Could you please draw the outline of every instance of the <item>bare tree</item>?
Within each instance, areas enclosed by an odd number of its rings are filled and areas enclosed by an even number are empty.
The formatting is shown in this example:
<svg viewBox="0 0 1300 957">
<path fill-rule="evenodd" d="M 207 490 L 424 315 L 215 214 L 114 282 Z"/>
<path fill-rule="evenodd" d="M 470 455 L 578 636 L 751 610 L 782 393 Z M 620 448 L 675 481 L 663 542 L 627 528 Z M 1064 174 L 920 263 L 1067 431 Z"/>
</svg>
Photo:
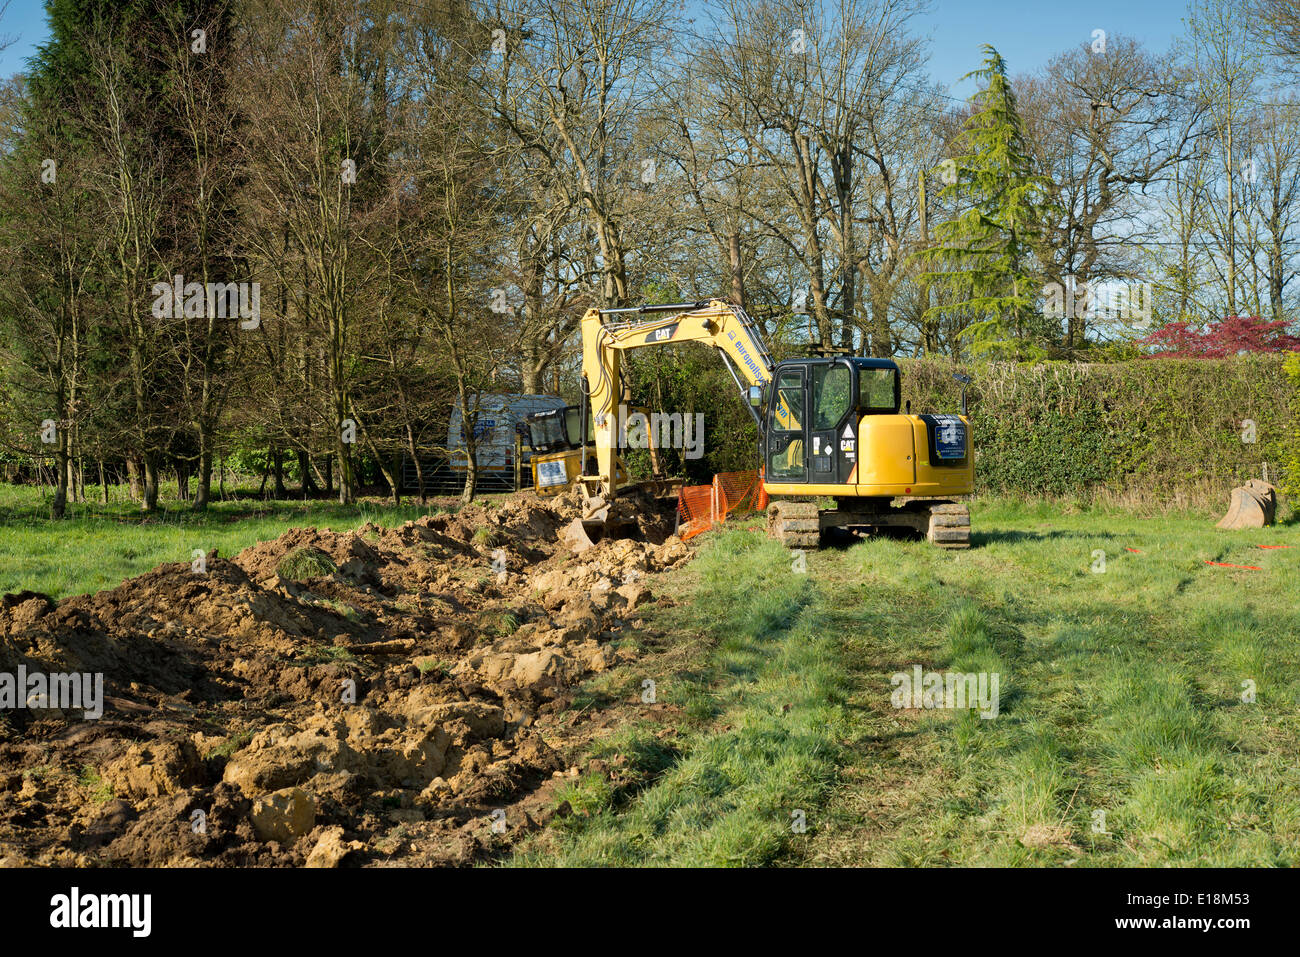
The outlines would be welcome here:
<svg viewBox="0 0 1300 957">
<path fill-rule="evenodd" d="M 8 280 L 0 288 L 7 328 L 0 345 L 1 367 L 9 376 L 5 386 L 12 408 L 28 425 L 9 440 L 27 454 L 40 457 L 53 450 L 56 474 L 52 516 L 62 519 L 68 499 L 77 495 L 74 466 L 79 450 L 77 440 L 86 417 L 88 380 L 87 364 L 91 319 L 88 286 L 104 249 L 90 225 L 95 219 L 84 165 L 69 158 L 65 140 L 49 121 L 52 114 L 36 110 L 19 79 L 4 88 L 2 104 L 6 144 L 4 168 L 0 177 L 0 205 L 10 212 L 0 222 L 0 251 Z"/>
<path fill-rule="evenodd" d="M 243 134 L 240 173 L 247 185 L 246 210 L 261 227 L 262 263 L 270 262 L 281 227 L 301 266 L 301 278 L 288 287 L 288 297 L 303 326 L 295 334 L 324 342 L 324 388 L 333 449 L 339 465 L 339 503 L 351 503 L 355 493 L 353 447 L 357 435 L 350 402 L 356 355 L 355 302 L 366 280 L 364 263 L 353 260 L 365 198 L 379 188 L 366 163 L 383 152 L 373 143 L 369 111 L 385 106 L 372 100 L 364 63 L 379 52 L 368 48 L 367 16 L 350 3 L 334 0 L 305 9 L 286 0 L 259 0 L 246 16 L 242 50 L 247 67 L 239 73 L 235 92 L 247 121 Z"/>
<path fill-rule="evenodd" d="M 205 510 L 210 499 L 212 465 L 218 426 L 233 382 L 228 370 L 238 365 L 242 344 L 236 316 L 228 316 L 206 292 L 214 281 L 224 285 L 234 280 L 236 271 L 231 199 L 235 169 L 234 117 L 228 102 L 225 52 L 231 51 L 234 39 L 227 27 L 226 10 L 217 7 L 203 21 L 191 21 L 175 9 L 169 15 L 156 40 L 163 68 L 170 77 L 168 105 L 184 143 L 185 188 L 175 193 L 187 243 L 176 251 L 187 261 L 175 263 L 176 270 L 201 283 L 205 291 L 203 315 L 186 316 L 179 355 L 185 386 L 186 410 L 197 439 L 197 488 L 192 504 L 193 510 Z"/>
<path fill-rule="evenodd" d="M 1294 275 L 1287 248 L 1294 239 L 1297 216 L 1300 212 L 1300 102 L 1292 98 L 1275 98 L 1261 105 L 1258 116 L 1256 143 L 1259 156 L 1254 166 L 1247 166 L 1256 189 L 1258 213 L 1267 239 L 1265 251 L 1269 309 L 1274 321 L 1288 318 L 1284 300 L 1287 286 Z"/>
<path fill-rule="evenodd" d="M 1242 279 L 1242 262 L 1239 245 L 1242 214 L 1242 179 L 1249 176 L 1252 158 L 1242 148 L 1241 139 L 1245 133 L 1262 68 L 1260 55 L 1234 5 L 1224 0 L 1196 0 L 1189 9 L 1189 53 L 1196 85 L 1196 94 L 1205 112 L 1208 136 L 1214 141 L 1215 178 L 1208 195 L 1209 228 L 1213 235 L 1216 256 L 1210 261 L 1224 292 L 1226 314 L 1237 315 Z"/>
<path fill-rule="evenodd" d="M 1053 186 L 1053 201 L 1062 217 L 1050 227 L 1045 276 L 1062 286 L 1136 276 L 1139 257 L 1134 254 L 1144 239 L 1155 237 L 1145 222 L 1145 195 L 1188 159 L 1202 106 L 1180 95 L 1188 81 L 1185 70 L 1170 57 L 1153 56 L 1136 41 L 1122 36 L 1110 36 L 1100 51 L 1086 43 L 1052 59 L 1039 75 L 1020 82 L 1022 114 L 1038 165 L 1047 173 Z M 1068 357 L 1085 344 L 1088 314 L 1081 308 L 1067 314 L 1062 346 Z"/>
<path fill-rule="evenodd" d="M 492 112 L 518 145 L 549 171 L 548 186 L 554 190 L 560 206 L 579 209 L 596 255 L 588 257 L 587 270 L 598 276 L 596 294 L 603 304 L 622 304 L 629 298 L 628 245 L 623 234 L 624 204 L 635 195 L 634 183 L 654 174 L 654 156 L 638 155 L 629 132 L 637 127 L 647 103 L 659 93 L 659 67 L 666 45 L 667 0 L 565 0 L 543 3 L 532 0 L 516 0 L 502 5 L 502 21 L 490 36 L 489 58 L 479 83 Z"/>
<path fill-rule="evenodd" d="M 77 123 L 90 136 L 97 159 L 90 175 L 108 240 L 101 264 L 103 285 L 109 297 L 106 307 L 106 324 L 125 350 L 132 419 L 125 431 L 130 453 L 143 469 L 142 510 L 157 509 L 160 469 L 173 429 L 164 404 L 172 391 L 165 371 L 170 352 L 171 312 L 156 308 L 153 283 L 162 273 L 158 250 L 164 208 L 169 204 L 165 148 L 156 135 L 159 125 L 156 106 L 141 99 L 140 91 L 128 81 L 127 51 L 112 36 L 87 36 L 92 81 L 77 102 Z"/>
<path fill-rule="evenodd" d="M 881 149 L 888 137 L 885 113 L 898 108 L 899 97 L 908 97 L 920 63 L 920 41 L 907 33 L 907 24 L 924 5 L 912 0 L 858 0 L 837 4 L 791 0 L 725 0 L 718 15 L 723 42 L 702 47 L 702 69 L 720 92 L 719 124 L 738 142 L 751 143 L 776 203 L 749 212 L 801 262 L 807 275 L 808 307 L 822 345 L 851 345 L 859 270 L 871 262 L 867 250 L 896 247 L 902 233 L 893 149 Z M 870 327 L 871 349 L 879 355 L 890 352 L 888 319 L 883 295 Z M 868 192 L 868 236 L 860 239 L 857 205 Z M 860 162 L 867 164 L 868 176 L 857 173 Z M 838 318 L 833 317 L 832 299 L 838 298 Z"/>
</svg>

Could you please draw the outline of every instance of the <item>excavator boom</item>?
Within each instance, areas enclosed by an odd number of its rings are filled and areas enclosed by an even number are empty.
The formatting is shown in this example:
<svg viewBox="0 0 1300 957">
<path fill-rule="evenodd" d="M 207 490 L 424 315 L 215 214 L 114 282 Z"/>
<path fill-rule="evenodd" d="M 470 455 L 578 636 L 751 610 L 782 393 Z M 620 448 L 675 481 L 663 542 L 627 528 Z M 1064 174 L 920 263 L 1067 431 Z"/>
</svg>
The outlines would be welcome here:
<svg viewBox="0 0 1300 957">
<path fill-rule="evenodd" d="M 716 299 L 692 304 L 642 307 L 632 310 L 589 310 L 582 319 L 583 375 L 594 426 L 600 493 L 607 496 L 617 493 L 622 476 L 617 430 L 626 417 L 618 414 L 622 400 L 621 355 L 626 350 L 696 341 L 715 346 L 745 399 L 750 387 L 765 391 L 771 379 L 774 363 L 755 324 L 740 307 Z M 607 322 L 606 317 L 633 313 L 637 317 Z M 746 403 L 761 430 L 763 422 L 751 403 Z"/>
</svg>

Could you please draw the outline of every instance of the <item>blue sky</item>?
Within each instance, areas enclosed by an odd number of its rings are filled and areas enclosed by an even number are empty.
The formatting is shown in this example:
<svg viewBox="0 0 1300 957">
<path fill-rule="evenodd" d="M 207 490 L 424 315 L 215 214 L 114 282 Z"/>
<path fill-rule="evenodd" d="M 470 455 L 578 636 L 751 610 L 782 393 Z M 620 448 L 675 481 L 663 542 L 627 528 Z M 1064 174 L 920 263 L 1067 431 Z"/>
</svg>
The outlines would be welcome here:
<svg viewBox="0 0 1300 957">
<path fill-rule="evenodd" d="M 0 54 L 0 76 L 7 77 L 23 69 L 24 61 L 35 52 L 35 47 L 48 37 L 43 0 L 10 0 L 0 24 L 0 34 L 16 41 Z"/>
<path fill-rule="evenodd" d="M 1090 0 L 1086 3 L 1051 0 L 1042 3 L 1007 0 L 935 0 L 930 13 L 917 23 L 917 30 L 932 39 L 931 73 L 934 79 L 951 85 L 958 95 L 973 93 L 973 84 L 957 86 L 957 79 L 979 65 L 981 44 L 990 42 L 1000 50 L 1013 74 L 1032 71 L 1066 48 L 1091 39 L 1093 29 L 1103 29 L 1109 35 L 1124 34 L 1143 40 L 1153 51 L 1167 50 L 1173 37 L 1182 32 L 1187 0 Z M 0 55 L 0 77 L 22 70 L 23 62 L 47 36 L 43 0 L 11 0 L 0 27 L 0 33 L 17 41 Z M 697 0 L 691 5 L 700 11 L 707 9 L 707 0 Z"/>
<path fill-rule="evenodd" d="M 1104 30 L 1108 36 L 1125 35 L 1139 39 L 1153 52 L 1167 52 L 1174 38 L 1183 32 L 1187 0 L 1090 0 L 1086 3 L 1052 0 L 1041 2 L 1014 2 L 1010 0 L 936 0 L 931 11 L 918 24 L 918 31 L 932 39 L 930 69 L 933 80 L 949 84 L 956 94 L 964 96 L 974 92 L 974 81 L 958 86 L 957 79 L 979 66 L 981 45 L 989 42 L 999 50 L 1013 75 L 1035 71 L 1060 52 L 1084 42 L 1091 42 L 1094 30 Z"/>
</svg>

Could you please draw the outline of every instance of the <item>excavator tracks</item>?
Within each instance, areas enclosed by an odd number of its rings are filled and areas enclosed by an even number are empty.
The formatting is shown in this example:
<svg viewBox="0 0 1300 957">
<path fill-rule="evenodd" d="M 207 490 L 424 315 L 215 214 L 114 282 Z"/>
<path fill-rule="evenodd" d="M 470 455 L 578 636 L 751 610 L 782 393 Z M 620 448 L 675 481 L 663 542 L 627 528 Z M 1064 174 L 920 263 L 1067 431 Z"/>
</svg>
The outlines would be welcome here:
<svg viewBox="0 0 1300 957">
<path fill-rule="evenodd" d="M 767 527 L 768 535 L 777 539 L 788 548 L 810 549 L 818 547 L 820 540 L 820 513 L 816 503 L 797 502 L 784 500 L 771 502 L 767 510 Z"/>
<path fill-rule="evenodd" d="M 781 500 L 770 503 L 767 510 L 767 533 L 790 548 L 811 549 L 819 546 L 822 531 L 833 528 L 862 529 L 906 528 L 912 530 L 937 547 L 948 549 L 967 549 L 970 544 L 970 517 L 968 505 L 950 502 L 912 499 L 897 507 L 820 510 L 815 503 Z"/>
<path fill-rule="evenodd" d="M 954 503 L 940 503 L 928 507 L 928 525 L 926 533 L 927 540 L 936 546 L 952 549 L 968 548 L 970 544 L 970 517 L 968 505 Z"/>
</svg>

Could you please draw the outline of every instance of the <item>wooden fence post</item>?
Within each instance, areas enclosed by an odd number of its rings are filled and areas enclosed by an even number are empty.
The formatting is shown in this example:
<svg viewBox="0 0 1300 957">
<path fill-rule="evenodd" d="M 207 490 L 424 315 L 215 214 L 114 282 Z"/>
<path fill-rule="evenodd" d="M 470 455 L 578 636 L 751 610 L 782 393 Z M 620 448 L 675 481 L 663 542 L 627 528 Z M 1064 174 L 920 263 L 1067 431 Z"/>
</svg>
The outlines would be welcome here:
<svg viewBox="0 0 1300 957">
<path fill-rule="evenodd" d="M 514 490 L 517 492 L 521 490 L 521 460 L 522 444 L 520 435 L 516 432 L 514 439 L 514 458 L 513 462 L 514 476 Z"/>
</svg>

